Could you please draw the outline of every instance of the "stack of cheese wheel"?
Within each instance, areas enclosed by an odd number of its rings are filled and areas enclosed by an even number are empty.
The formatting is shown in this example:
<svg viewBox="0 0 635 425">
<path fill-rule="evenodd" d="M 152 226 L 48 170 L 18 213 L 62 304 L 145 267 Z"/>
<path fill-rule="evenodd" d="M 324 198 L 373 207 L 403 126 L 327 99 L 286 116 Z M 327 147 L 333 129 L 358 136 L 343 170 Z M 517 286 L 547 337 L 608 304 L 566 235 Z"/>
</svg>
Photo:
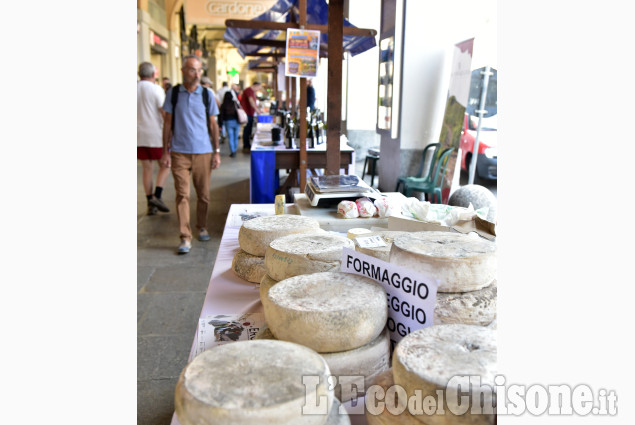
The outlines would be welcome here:
<svg viewBox="0 0 635 425">
<path fill-rule="evenodd" d="M 283 214 L 279 215 L 258 217 L 243 223 L 239 231 L 238 238 L 240 249 L 235 255 L 232 262 L 232 270 L 240 277 L 249 282 L 258 283 L 266 273 L 264 262 L 265 251 L 271 241 L 281 236 L 302 233 L 322 232 L 317 220 L 307 217 Z"/>
<path fill-rule="evenodd" d="M 359 396 L 362 388 L 365 390 L 375 383 L 379 376 L 389 369 L 390 343 L 389 330 L 385 329 L 380 335 L 370 342 L 356 349 L 341 352 L 321 353 L 329 367 L 332 375 L 338 377 L 337 384 L 334 389 L 336 397 L 343 402 L 348 401 Z M 277 339 L 268 327 L 264 325 L 255 336 L 255 340 L 264 339 Z M 342 386 L 345 390 L 342 395 Z"/>
<path fill-rule="evenodd" d="M 350 421 L 347 414 L 338 414 L 339 406 L 328 383 L 330 371 L 324 359 L 314 351 L 300 345 L 282 341 L 262 340 L 258 341 L 242 341 L 216 346 L 198 355 L 185 367 L 178 380 L 175 395 L 175 410 L 180 423 L 184 425 L 246 425 L 269 424 L 292 425 L 349 425 Z M 315 400 L 311 414 L 302 413 L 307 400 Z M 302 379 L 307 376 L 318 378 L 307 386 Z M 318 409 L 326 403 L 327 409 Z"/>
<path fill-rule="evenodd" d="M 426 425 L 488 425 L 494 423 L 496 398 L 495 385 L 497 349 L 496 332 L 486 327 L 460 324 L 450 324 L 429 327 L 409 333 L 398 343 L 393 354 L 392 365 L 392 376 L 395 384 L 403 388 L 406 396 L 405 400 L 400 400 L 395 413 L 402 409 L 406 409 L 400 416 L 382 415 L 383 422 L 373 421 L 367 413 L 369 424 L 412 424 L 411 415 Z M 443 408 L 432 411 L 412 410 L 418 404 L 409 402 L 411 397 L 417 397 L 419 409 L 423 400 L 431 396 L 436 402 L 436 406 Z M 481 378 L 478 383 L 469 387 L 471 378 L 475 384 L 476 378 Z M 437 393 L 445 394 L 442 398 Z"/>
<path fill-rule="evenodd" d="M 339 270 L 341 265 L 342 249 L 346 248 L 355 249 L 354 243 L 346 237 L 334 233 L 324 232 L 317 234 L 313 233 L 293 234 L 277 238 L 270 242 L 265 251 L 265 258 L 264 262 L 267 273 L 271 278 L 278 281 L 297 275 Z"/>
<path fill-rule="evenodd" d="M 337 376 L 356 377 L 339 380 L 335 390 L 336 397 L 345 402 L 358 396 L 357 391 L 352 391 L 350 383 L 360 391 L 368 386 L 377 375 L 387 369 L 390 352 L 390 341 L 385 328 L 387 317 L 387 306 L 385 292 L 380 284 L 366 277 L 340 272 L 322 272 L 295 276 L 276 282 L 271 281 L 268 289 L 263 289 L 268 282 L 264 279 L 261 285 L 261 299 L 263 304 L 266 323 L 272 334 L 278 340 L 294 342 L 310 348 L 325 356 L 333 374 Z"/>
<path fill-rule="evenodd" d="M 444 324 L 457 323 L 487 326 L 496 318 L 497 285 L 495 280 L 496 272 L 496 244 L 477 236 L 458 233 L 430 231 L 424 232 L 405 233 L 394 238 L 390 253 L 390 262 L 410 269 L 439 280 L 434 318 L 434 324 Z"/>
</svg>

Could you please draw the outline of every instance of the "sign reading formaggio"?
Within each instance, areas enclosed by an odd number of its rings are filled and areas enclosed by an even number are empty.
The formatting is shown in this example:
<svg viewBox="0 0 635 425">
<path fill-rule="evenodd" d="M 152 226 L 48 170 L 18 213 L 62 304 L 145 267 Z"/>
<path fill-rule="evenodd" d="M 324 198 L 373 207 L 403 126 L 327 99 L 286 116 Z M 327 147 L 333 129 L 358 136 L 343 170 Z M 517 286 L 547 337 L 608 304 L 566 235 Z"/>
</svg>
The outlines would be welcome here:
<svg viewBox="0 0 635 425">
<path fill-rule="evenodd" d="M 185 12 L 188 23 L 200 25 L 218 26 L 223 28 L 226 19 L 239 19 L 248 20 L 257 17 L 272 7 L 277 0 L 188 0 L 184 4 Z"/>
<path fill-rule="evenodd" d="M 432 325 L 438 284 L 438 280 L 400 266 L 392 264 L 348 248 L 343 248 L 341 267 L 342 272 L 357 274 L 371 278 L 383 286 L 387 294 L 388 314 L 387 326 L 390 333 L 391 342 L 393 346 L 409 333 Z"/>
</svg>

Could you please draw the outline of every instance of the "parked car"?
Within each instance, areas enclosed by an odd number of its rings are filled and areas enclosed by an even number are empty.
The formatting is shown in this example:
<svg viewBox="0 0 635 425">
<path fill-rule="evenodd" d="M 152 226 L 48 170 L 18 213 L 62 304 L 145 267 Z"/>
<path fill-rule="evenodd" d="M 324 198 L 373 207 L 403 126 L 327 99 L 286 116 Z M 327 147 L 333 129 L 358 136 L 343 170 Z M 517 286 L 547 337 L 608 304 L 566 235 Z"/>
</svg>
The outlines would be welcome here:
<svg viewBox="0 0 635 425">
<path fill-rule="evenodd" d="M 479 135 L 478 155 L 474 180 L 480 179 L 493 180 L 497 180 L 497 114 L 491 117 L 482 119 L 481 128 Z M 468 171 L 470 166 L 474 150 L 474 145 L 477 132 L 478 122 L 478 117 L 465 114 L 464 125 L 460 141 L 461 155 L 461 169 Z"/>
</svg>

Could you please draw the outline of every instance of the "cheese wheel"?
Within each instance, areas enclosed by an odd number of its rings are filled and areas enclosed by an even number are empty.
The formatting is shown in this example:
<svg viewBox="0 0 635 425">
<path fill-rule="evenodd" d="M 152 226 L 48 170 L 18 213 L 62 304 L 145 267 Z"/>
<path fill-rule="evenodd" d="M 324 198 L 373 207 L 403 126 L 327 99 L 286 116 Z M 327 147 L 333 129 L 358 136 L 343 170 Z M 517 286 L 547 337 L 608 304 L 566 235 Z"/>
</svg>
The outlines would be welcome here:
<svg viewBox="0 0 635 425">
<path fill-rule="evenodd" d="M 302 414 L 302 408 L 309 396 L 311 400 L 320 400 L 325 395 L 330 407 L 334 398 L 327 379 L 330 372 L 323 358 L 309 348 L 282 341 L 260 340 L 256 341 L 240 341 L 213 347 L 196 356 L 183 370 L 177 383 L 175 394 L 175 409 L 179 422 L 183 425 L 213 425 L 293 424 L 322 425 L 326 422 L 328 414 Z M 315 386 L 303 384 L 303 376 L 318 376 L 320 381 Z"/>
<path fill-rule="evenodd" d="M 496 271 L 496 243 L 484 239 L 472 237 L 465 234 L 457 233 L 429 231 L 431 232 L 422 232 L 406 233 L 395 238 L 390 253 L 390 262 L 424 274 L 439 280 L 439 286 L 436 292 L 465 292 L 480 289 L 490 284 L 495 279 Z"/>
<path fill-rule="evenodd" d="M 415 390 L 420 390 L 420 397 L 434 396 L 437 401 L 436 390 L 446 390 L 444 400 L 444 414 L 429 415 L 424 413 L 418 415 L 411 411 L 414 416 L 429 425 L 479 425 L 492 424 L 495 416 L 491 407 L 495 402 L 496 396 L 493 392 L 496 369 L 496 331 L 482 326 L 455 324 L 448 324 L 428 327 L 408 334 L 397 344 L 393 354 L 392 364 L 394 381 L 405 389 L 408 396 L 415 396 Z M 476 386 L 476 393 L 469 394 L 465 380 L 459 390 L 457 377 L 476 376 L 480 377 L 480 385 Z M 472 399 L 478 403 L 481 396 L 478 391 L 482 392 L 486 406 L 490 407 L 490 412 L 484 409 L 481 415 L 472 413 Z M 469 409 L 465 413 L 466 403 L 469 399 Z"/>
<path fill-rule="evenodd" d="M 326 423 L 323 425 L 351 425 L 350 417 L 347 412 L 343 408 L 343 413 L 340 413 L 340 409 L 341 403 L 337 398 L 334 398 L 327 419 Z"/>
<path fill-rule="evenodd" d="M 272 286 L 278 282 L 277 280 L 273 279 L 267 274 L 266 274 L 261 278 L 259 289 L 261 302 L 265 303 L 261 300 L 266 296 L 267 292 Z"/>
<path fill-rule="evenodd" d="M 351 400 L 363 395 L 366 389 L 372 385 L 377 377 L 389 368 L 390 348 L 390 341 L 389 334 L 386 328 L 379 336 L 369 343 L 359 348 L 347 351 L 321 354 L 327 362 L 332 375 L 337 376 L 337 384 L 334 388 L 335 397 L 343 402 Z M 270 329 L 265 325 L 255 335 L 254 339 L 276 339 Z M 342 394 L 342 386 L 344 386 L 344 394 Z"/>
<path fill-rule="evenodd" d="M 271 242 L 265 253 L 265 264 L 267 272 L 273 279 L 280 281 L 287 278 L 303 274 L 331 271 L 339 271 L 341 266 L 342 249 L 346 247 L 353 250 L 355 246 L 351 240 L 343 236 L 332 233 L 325 232 L 321 234 L 296 234 L 280 237 Z"/>
<path fill-rule="evenodd" d="M 265 319 L 272 332 L 278 339 L 293 342 L 307 346 L 321 353 L 345 351 L 361 347 L 376 338 L 384 329 L 387 319 L 387 303 L 385 291 L 381 285 L 370 278 L 341 272 L 324 272 L 292 277 L 281 281 L 272 286 L 263 300 Z"/>
<path fill-rule="evenodd" d="M 255 283 L 259 283 L 266 273 L 266 268 L 264 262 L 264 257 L 260 257 L 252 255 L 240 249 L 234 256 L 232 262 L 232 269 L 237 276 L 249 282 Z"/>
<path fill-rule="evenodd" d="M 434 313 L 434 325 L 443 324 L 458 323 L 485 326 L 489 325 L 496 317 L 497 295 L 497 282 L 495 279 L 492 284 L 479 290 L 461 293 L 437 293 L 436 303 Z"/>
<path fill-rule="evenodd" d="M 366 248 L 360 247 L 357 243 L 355 248 L 357 251 L 374 257 L 384 261 L 389 262 L 390 258 L 390 253 L 391 247 L 395 237 L 396 237 L 408 232 L 398 231 L 382 231 L 373 233 L 373 235 L 377 235 L 381 237 L 387 246 L 377 247 L 368 247 Z M 363 237 L 372 235 L 360 235 Z"/>
<path fill-rule="evenodd" d="M 405 406 L 408 401 L 399 399 L 399 393 L 395 391 L 395 401 L 387 399 L 385 395 L 388 390 L 394 385 L 392 369 L 388 369 L 377 377 L 374 384 L 380 387 L 384 392 L 380 391 L 374 396 L 371 395 L 375 392 L 369 387 L 367 390 L 366 400 L 376 397 L 380 401 L 384 401 L 384 408 L 380 408 L 374 409 L 374 400 L 370 400 L 371 409 L 366 408 L 365 415 L 368 425 L 422 425 L 423 422 L 415 418 L 409 413 L 407 408 L 401 411 L 401 408 L 397 409 L 398 406 Z M 394 406 L 393 412 L 402 412 L 397 415 L 392 414 L 389 408 L 385 408 L 386 403 L 392 403 L 391 408 Z M 368 407 L 369 402 L 366 401 Z"/>
<path fill-rule="evenodd" d="M 264 257 L 266 249 L 274 239 L 291 234 L 317 232 L 321 231 L 318 221 L 312 218 L 303 216 L 284 214 L 283 215 L 265 216 L 258 217 L 244 222 L 239 230 L 238 238 L 239 244 L 241 249 L 253 255 Z"/>
</svg>

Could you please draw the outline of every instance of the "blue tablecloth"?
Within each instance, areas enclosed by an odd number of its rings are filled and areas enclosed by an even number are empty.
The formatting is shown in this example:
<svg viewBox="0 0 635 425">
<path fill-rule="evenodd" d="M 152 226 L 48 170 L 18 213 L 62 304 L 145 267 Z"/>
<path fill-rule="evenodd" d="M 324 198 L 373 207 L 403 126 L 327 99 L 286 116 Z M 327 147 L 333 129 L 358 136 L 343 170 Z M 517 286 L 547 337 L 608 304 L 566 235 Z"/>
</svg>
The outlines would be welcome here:
<svg viewBox="0 0 635 425">
<path fill-rule="evenodd" d="M 275 193 L 279 186 L 279 175 L 276 169 L 276 153 L 274 149 L 267 150 L 251 150 L 251 167 L 250 190 L 250 204 L 274 203 L 275 199 Z"/>
</svg>

